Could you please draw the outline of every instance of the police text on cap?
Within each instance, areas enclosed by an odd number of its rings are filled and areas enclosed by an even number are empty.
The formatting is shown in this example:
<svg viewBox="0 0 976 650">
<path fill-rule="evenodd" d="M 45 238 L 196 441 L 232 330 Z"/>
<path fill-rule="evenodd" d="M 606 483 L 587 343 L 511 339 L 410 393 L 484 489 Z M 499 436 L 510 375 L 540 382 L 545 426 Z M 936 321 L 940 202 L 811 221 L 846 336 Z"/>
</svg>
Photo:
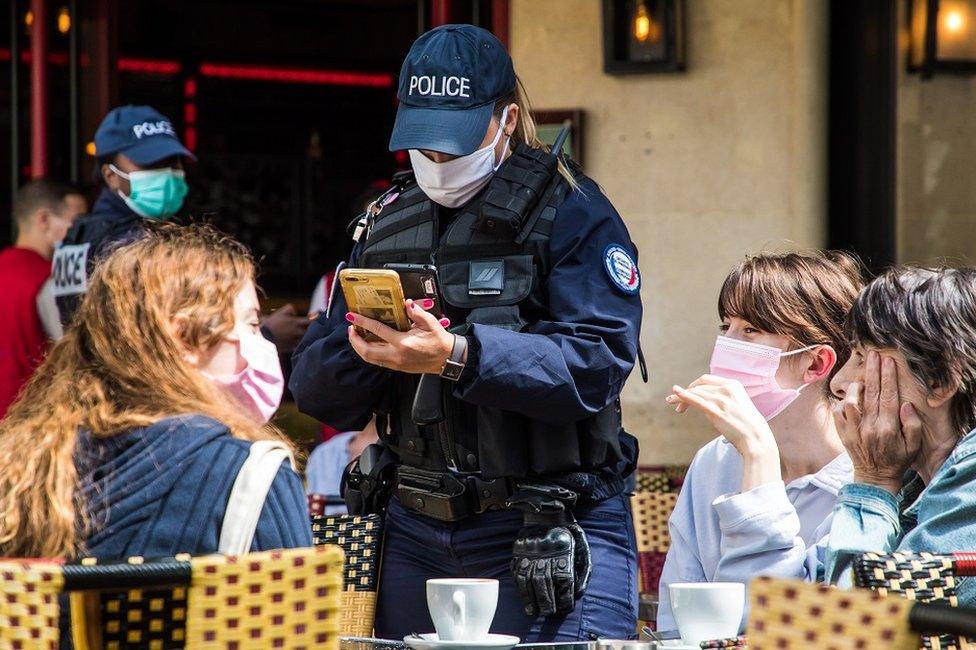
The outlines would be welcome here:
<svg viewBox="0 0 976 650">
<path fill-rule="evenodd" d="M 176 134 L 170 122 L 165 121 L 150 122 L 148 121 L 132 126 L 133 132 L 137 139 L 141 139 L 145 135 L 150 136 L 164 134 L 176 137 Z"/>
<path fill-rule="evenodd" d="M 453 76 L 445 77 L 438 77 L 425 75 L 421 76 L 413 75 L 410 79 L 408 94 L 413 95 L 416 89 L 416 94 L 427 96 L 445 96 L 470 98 L 470 78 Z"/>
</svg>

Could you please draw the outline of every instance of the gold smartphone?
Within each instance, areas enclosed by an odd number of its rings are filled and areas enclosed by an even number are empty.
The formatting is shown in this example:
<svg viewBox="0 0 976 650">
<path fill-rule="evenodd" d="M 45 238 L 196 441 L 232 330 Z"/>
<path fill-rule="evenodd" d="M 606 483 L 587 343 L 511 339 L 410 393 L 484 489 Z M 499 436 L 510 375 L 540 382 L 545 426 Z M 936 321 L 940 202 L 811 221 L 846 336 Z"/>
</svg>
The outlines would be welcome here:
<svg viewBox="0 0 976 650">
<path fill-rule="evenodd" d="M 384 269 L 370 269 L 346 268 L 340 272 L 339 279 L 349 311 L 381 322 L 398 331 L 408 331 L 410 327 L 404 304 L 404 295 L 399 276 L 396 271 Z M 357 332 L 367 340 L 372 341 L 382 340 L 371 333 L 357 326 Z"/>
</svg>

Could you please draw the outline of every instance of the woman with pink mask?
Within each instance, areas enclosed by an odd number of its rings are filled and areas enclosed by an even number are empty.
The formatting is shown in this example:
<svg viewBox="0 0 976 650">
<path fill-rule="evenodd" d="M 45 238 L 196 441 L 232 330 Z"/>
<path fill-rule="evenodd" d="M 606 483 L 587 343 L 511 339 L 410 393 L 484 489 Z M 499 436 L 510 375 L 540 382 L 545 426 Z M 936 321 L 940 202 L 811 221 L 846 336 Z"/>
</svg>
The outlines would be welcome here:
<svg viewBox="0 0 976 650">
<path fill-rule="evenodd" d="M 8 557 L 164 557 L 182 553 L 240 552 L 311 546 L 312 540 L 301 480 L 286 459 L 291 445 L 269 421 L 282 395 L 283 383 L 276 348 L 260 335 L 254 261 L 244 246 L 206 226 L 163 225 L 150 226 L 138 239 L 106 256 L 95 270 L 71 326 L 55 346 L 0 425 L 0 553 Z"/>
<path fill-rule="evenodd" d="M 844 318 L 862 287 L 861 269 L 855 260 L 842 253 L 791 253 L 749 257 L 728 274 L 719 296 L 720 332 L 711 356 L 710 371 L 685 387 L 675 385 L 667 400 L 679 414 L 691 409 L 702 412 L 720 435 L 695 454 L 669 523 L 671 542 L 659 587 L 658 630 L 675 629 L 667 585 L 680 582 L 747 582 L 758 574 L 815 579 L 822 570 L 826 538 L 839 489 L 852 480 L 852 466 L 837 432 L 831 410 L 829 380 L 846 361 L 851 350 L 843 329 Z"/>
</svg>

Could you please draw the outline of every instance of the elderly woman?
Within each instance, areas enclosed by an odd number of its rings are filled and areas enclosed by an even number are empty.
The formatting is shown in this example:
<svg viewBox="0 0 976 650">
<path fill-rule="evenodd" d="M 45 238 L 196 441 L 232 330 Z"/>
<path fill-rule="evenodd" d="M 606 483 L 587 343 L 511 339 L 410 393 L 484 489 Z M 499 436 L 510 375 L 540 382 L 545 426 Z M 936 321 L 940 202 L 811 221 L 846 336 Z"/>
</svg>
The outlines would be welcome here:
<svg viewBox="0 0 976 650">
<path fill-rule="evenodd" d="M 833 519 L 827 558 L 827 579 L 836 582 L 858 552 L 895 550 L 946 552 L 976 549 L 976 282 L 976 269 L 930 269 L 906 267 L 893 269 L 872 281 L 861 293 L 846 322 L 854 348 L 850 359 L 832 380 L 832 391 L 842 402 L 835 414 L 841 438 L 854 464 L 854 482 L 841 489 Z M 959 586 L 960 604 L 976 605 L 976 584 L 966 579 Z"/>
</svg>

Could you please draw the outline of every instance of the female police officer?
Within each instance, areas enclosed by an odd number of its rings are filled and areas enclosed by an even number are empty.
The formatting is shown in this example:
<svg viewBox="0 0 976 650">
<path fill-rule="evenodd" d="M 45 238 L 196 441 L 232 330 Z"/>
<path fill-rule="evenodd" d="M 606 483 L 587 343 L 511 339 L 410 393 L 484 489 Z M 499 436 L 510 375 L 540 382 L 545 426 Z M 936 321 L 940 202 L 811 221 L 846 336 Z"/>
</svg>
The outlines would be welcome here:
<svg viewBox="0 0 976 650">
<path fill-rule="evenodd" d="M 385 504 L 374 493 L 378 484 L 391 486 L 376 625 L 378 635 L 392 638 L 431 628 L 424 595 L 426 578 L 463 576 L 499 578 L 500 597 L 492 631 L 516 634 L 526 640 L 568 640 L 633 636 L 636 621 L 635 548 L 623 481 L 636 462 L 636 443 L 621 428 L 618 396 L 635 360 L 642 311 L 635 249 L 619 216 L 597 186 L 565 158 L 557 160 L 539 140 L 508 52 L 490 32 L 468 25 L 444 25 L 417 39 L 402 67 L 391 150 L 408 149 L 414 173 L 396 176 L 393 189 L 380 199 L 363 222 L 349 266 L 381 268 L 390 263 L 436 264 L 446 320 L 427 313 L 431 302 L 406 301 L 413 328 L 401 333 L 360 315 L 347 313 L 341 294 L 310 329 L 295 355 L 291 387 L 301 410 L 344 430 L 362 427 L 378 413 L 383 451 L 369 450 L 348 476 L 346 497 L 353 507 L 377 509 Z M 349 323 L 377 334 L 379 342 L 365 341 Z"/>
</svg>

